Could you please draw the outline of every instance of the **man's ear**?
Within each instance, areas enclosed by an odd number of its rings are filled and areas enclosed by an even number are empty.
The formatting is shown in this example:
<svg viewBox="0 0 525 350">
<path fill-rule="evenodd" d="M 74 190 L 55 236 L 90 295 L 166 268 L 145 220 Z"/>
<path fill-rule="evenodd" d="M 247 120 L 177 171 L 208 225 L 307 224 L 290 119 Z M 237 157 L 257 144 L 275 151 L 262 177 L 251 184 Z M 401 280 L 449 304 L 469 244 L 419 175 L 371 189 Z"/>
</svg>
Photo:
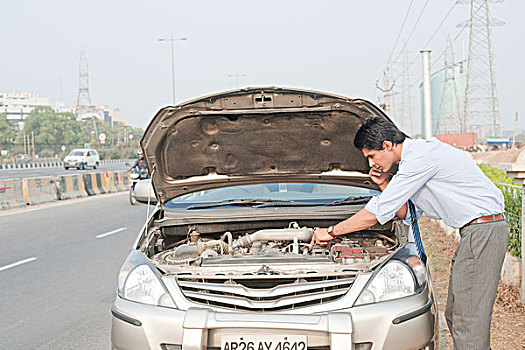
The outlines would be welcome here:
<svg viewBox="0 0 525 350">
<path fill-rule="evenodd" d="M 388 150 L 391 151 L 393 147 L 393 143 L 390 141 L 383 141 L 383 142 L 382 146 L 384 150 Z"/>
</svg>

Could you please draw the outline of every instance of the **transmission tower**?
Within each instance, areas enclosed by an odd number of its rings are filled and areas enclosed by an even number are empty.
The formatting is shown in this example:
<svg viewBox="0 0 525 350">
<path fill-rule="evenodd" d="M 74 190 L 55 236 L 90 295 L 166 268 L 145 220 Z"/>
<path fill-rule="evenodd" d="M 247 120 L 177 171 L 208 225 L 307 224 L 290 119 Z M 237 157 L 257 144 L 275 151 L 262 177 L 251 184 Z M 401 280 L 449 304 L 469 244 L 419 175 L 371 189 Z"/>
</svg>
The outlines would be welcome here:
<svg viewBox="0 0 525 350">
<path fill-rule="evenodd" d="M 91 106 L 91 101 L 89 91 L 89 83 L 88 64 L 86 54 L 83 48 L 82 49 L 79 62 L 79 88 L 76 106 L 76 115 L 80 106 Z"/>
<path fill-rule="evenodd" d="M 456 79 L 456 64 L 454 60 L 454 54 L 450 35 L 447 40 L 447 44 L 444 57 L 444 80 L 439 111 L 437 122 L 437 133 L 440 134 L 464 132 L 466 131 L 466 126 L 458 91 Z"/>
<path fill-rule="evenodd" d="M 405 48 L 402 53 L 402 75 L 401 94 L 400 98 L 401 110 L 400 115 L 401 123 L 401 129 L 406 132 L 413 136 L 414 134 L 413 122 L 412 115 L 410 85 L 409 81 L 410 77 L 409 71 L 408 52 L 405 44 Z"/>
<path fill-rule="evenodd" d="M 501 136 L 501 119 L 495 67 L 494 52 L 494 48 L 492 36 L 492 27 L 503 25 L 502 21 L 491 18 L 489 8 L 489 2 L 494 3 L 500 3 L 504 0 L 459 0 L 457 3 L 470 4 L 470 19 L 458 25 L 470 28 L 469 41 L 469 46 L 467 66 L 467 82 L 465 94 L 464 109 L 464 116 L 468 128 L 472 130 L 481 127 L 489 127 L 495 136 Z"/>
<path fill-rule="evenodd" d="M 82 49 L 79 62 L 79 89 L 75 111 L 75 115 L 78 120 L 79 115 L 88 114 L 92 118 L 96 140 L 98 140 L 98 133 L 94 113 L 92 106 L 89 90 L 89 81 L 88 66 L 87 57 L 84 49 Z"/>
</svg>

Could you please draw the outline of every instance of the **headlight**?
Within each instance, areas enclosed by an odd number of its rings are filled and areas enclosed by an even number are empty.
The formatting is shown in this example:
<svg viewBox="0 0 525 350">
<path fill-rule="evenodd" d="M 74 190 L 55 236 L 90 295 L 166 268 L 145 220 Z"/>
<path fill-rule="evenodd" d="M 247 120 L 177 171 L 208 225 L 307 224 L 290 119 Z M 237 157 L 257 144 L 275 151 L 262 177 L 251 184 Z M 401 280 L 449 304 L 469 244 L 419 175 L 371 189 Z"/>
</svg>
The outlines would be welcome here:
<svg viewBox="0 0 525 350">
<path fill-rule="evenodd" d="M 132 301 L 152 305 L 175 308 L 175 304 L 163 285 L 148 263 L 142 257 L 139 252 L 132 252 L 122 267 L 119 276 L 119 283 L 118 292 L 120 297 Z"/>
<path fill-rule="evenodd" d="M 381 301 L 392 300 L 416 294 L 419 288 L 423 285 L 426 280 L 426 271 L 424 266 L 417 257 L 413 256 L 407 259 L 407 264 L 397 260 L 392 260 L 382 267 L 380 271 L 374 276 L 367 286 L 362 292 L 355 304 L 356 306 L 360 305 L 373 303 Z"/>
</svg>

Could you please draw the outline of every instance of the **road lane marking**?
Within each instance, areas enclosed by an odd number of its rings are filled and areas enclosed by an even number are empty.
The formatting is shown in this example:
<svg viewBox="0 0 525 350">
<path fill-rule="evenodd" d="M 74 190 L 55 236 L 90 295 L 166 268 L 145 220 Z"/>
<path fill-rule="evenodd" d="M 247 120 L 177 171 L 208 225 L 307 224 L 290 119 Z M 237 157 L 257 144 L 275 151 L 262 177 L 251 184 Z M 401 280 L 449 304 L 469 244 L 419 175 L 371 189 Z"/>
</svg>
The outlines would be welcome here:
<svg viewBox="0 0 525 350">
<path fill-rule="evenodd" d="M 11 264 L 0 267 L 0 271 L 6 270 L 16 266 L 20 265 L 33 261 L 37 259 L 36 257 L 30 257 L 32 258 L 25 259 Z"/>
<path fill-rule="evenodd" d="M 68 205 L 81 204 L 87 201 L 91 201 L 103 199 L 104 200 L 111 197 L 116 196 L 129 196 L 129 190 L 120 192 L 112 193 L 101 195 L 85 197 L 61 201 L 51 202 L 44 203 L 29 207 L 23 207 L 10 209 L 3 211 L 0 210 L 0 217 L 13 215 L 27 213 L 40 210 L 64 206 Z M 128 201 L 125 202 L 128 203 Z"/>
<path fill-rule="evenodd" d="M 97 240 L 99 238 L 102 238 L 111 235 L 127 230 L 127 227 L 123 227 L 106 233 L 101 234 L 96 236 Z"/>
</svg>

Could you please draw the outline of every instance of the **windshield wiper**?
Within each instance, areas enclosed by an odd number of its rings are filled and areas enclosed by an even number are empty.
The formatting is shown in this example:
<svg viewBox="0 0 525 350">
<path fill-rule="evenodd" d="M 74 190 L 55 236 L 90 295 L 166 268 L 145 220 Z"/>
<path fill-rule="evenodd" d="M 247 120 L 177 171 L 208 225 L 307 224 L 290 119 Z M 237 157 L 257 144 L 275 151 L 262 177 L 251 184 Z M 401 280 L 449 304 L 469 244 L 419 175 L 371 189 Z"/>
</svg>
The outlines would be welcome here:
<svg viewBox="0 0 525 350">
<path fill-rule="evenodd" d="M 216 207 L 229 206 L 258 206 L 270 203 L 289 203 L 293 204 L 294 202 L 289 200 L 285 200 L 271 199 L 261 198 L 263 199 L 235 199 L 225 200 L 220 202 L 207 204 L 198 205 L 194 205 L 187 208 L 188 209 L 203 209 Z"/>
<path fill-rule="evenodd" d="M 368 196 L 351 196 L 344 199 L 334 201 L 331 203 L 325 205 L 327 206 L 345 205 L 352 204 L 361 204 L 366 203 L 374 196 L 370 195 L 366 195 Z"/>
</svg>

